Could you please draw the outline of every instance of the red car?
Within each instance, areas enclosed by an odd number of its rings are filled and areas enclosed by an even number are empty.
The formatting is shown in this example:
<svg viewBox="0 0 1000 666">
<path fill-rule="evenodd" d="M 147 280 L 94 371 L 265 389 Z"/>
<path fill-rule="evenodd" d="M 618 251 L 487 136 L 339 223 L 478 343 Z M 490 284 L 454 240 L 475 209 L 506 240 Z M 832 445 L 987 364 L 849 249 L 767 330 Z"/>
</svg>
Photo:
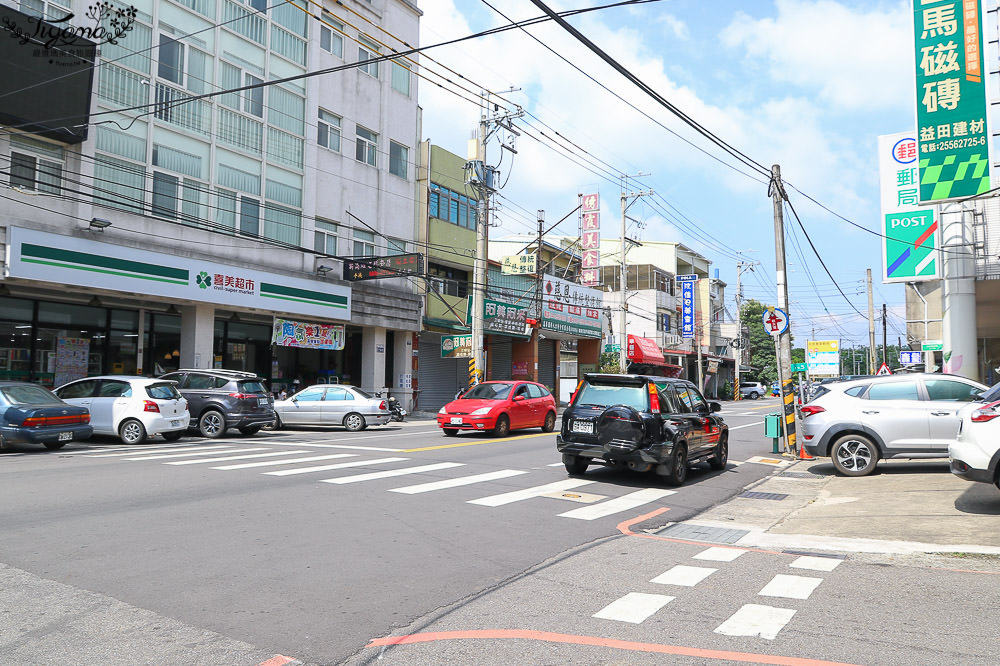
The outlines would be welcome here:
<svg viewBox="0 0 1000 666">
<path fill-rule="evenodd" d="M 513 429 L 541 427 L 544 432 L 550 432 L 554 429 L 556 420 L 556 402 L 551 393 L 541 384 L 524 381 L 490 381 L 476 385 L 457 399 L 447 404 L 438 411 L 437 421 L 446 436 L 456 436 L 460 429 L 490 431 L 497 436 L 506 436 Z"/>
</svg>

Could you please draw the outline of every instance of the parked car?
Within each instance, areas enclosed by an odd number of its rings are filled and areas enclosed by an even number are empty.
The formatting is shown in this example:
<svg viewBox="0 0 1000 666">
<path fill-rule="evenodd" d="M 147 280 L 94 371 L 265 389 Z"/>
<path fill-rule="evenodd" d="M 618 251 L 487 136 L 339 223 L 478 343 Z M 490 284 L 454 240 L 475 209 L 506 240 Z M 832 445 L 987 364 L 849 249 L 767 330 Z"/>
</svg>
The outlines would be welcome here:
<svg viewBox="0 0 1000 666">
<path fill-rule="evenodd" d="M 384 425 L 389 422 L 391 416 L 385 399 L 376 397 L 354 386 L 320 384 L 306 387 L 286 400 L 278 400 L 273 403 L 276 416 L 275 427 L 307 425 L 342 425 L 351 431 L 364 430 L 369 424 Z"/>
<path fill-rule="evenodd" d="M 884 376 L 827 384 L 828 391 L 801 407 L 802 421 L 802 441 L 806 451 L 813 456 L 830 457 L 838 473 L 849 476 L 863 476 L 873 472 L 879 459 L 892 458 L 931 458 L 948 456 L 949 445 L 956 439 L 959 423 L 958 410 L 987 389 L 984 385 L 956 375 L 914 373 L 897 376 Z"/>
<path fill-rule="evenodd" d="M 176 389 L 174 382 L 157 379 L 117 375 L 86 378 L 65 384 L 54 391 L 57 396 L 68 403 L 88 408 L 91 416 L 91 425 L 95 434 L 116 435 L 126 444 L 140 444 L 150 437 L 160 434 L 168 441 L 175 441 L 185 433 L 190 417 L 186 401 Z"/>
<path fill-rule="evenodd" d="M 274 401 L 265 384 L 265 380 L 254 373 L 219 369 L 182 369 L 163 375 L 161 379 L 177 382 L 177 390 L 186 398 L 191 417 L 190 427 L 198 430 L 202 436 L 209 438 L 221 437 L 229 428 L 235 428 L 245 436 L 255 435 L 262 427 L 273 424 L 275 420 Z"/>
<path fill-rule="evenodd" d="M 960 423 L 956 439 L 949 447 L 950 470 L 958 476 L 969 481 L 993 483 L 1000 489 L 1000 417 L 1000 382 L 981 395 L 980 400 L 963 406 L 959 411 Z"/>
<path fill-rule="evenodd" d="M 43 387 L 25 382 L 0 381 L 0 450 L 12 443 L 43 444 L 47 449 L 54 450 L 62 448 L 69 441 L 90 439 L 93 430 L 90 421 L 90 413 L 86 408 L 68 404 Z"/>
<path fill-rule="evenodd" d="M 766 394 L 767 390 L 761 382 L 740 382 L 740 393 L 743 398 L 748 398 L 754 400 L 761 398 Z"/>
<path fill-rule="evenodd" d="M 653 470 L 672 486 L 684 483 L 689 465 L 704 461 L 714 470 L 724 469 L 728 459 L 728 426 L 716 412 L 722 410 L 719 402 L 708 402 L 694 384 L 684 380 L 642 375 L 586 374 L 569 407 L 564 411 L 556 445 L 568 474 L 575 475 L 584 474 L 591 463 L 626 468 L 641 472 Z"/>
<path fill-rule="evenodd" d="M 438 412 L 437 421 L 446 436 L 456 436 L 461 429 L 488 431 L 497 436 L 507 436 L 511 430 L 540 426 L 544 433 L 553 431 L 556 423 L 556 400 L 544 385 L 528 381 L 488 381 L 479 384 L 465 392 L 457 399 L 444 405 Z"/>
</svg>

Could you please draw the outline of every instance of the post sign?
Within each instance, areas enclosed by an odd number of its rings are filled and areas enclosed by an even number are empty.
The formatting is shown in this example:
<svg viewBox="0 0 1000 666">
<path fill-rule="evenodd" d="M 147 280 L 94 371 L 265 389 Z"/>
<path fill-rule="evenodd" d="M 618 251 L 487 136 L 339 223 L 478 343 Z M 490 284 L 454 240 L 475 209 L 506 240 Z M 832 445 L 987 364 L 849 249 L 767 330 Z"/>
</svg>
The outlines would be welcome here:
<svg viewBox="0 0 1000 666">
<path fill-rule="evenodd" d="M 355 281 L 399 277 L 407 275 L 423 275 L 423 254 L 409 254 L 393 255 L 382 257 L 367 257 L 343 258 L 343 279 L 349 281 Z"/>
<path fill-rule="evenodd" d="M 472 358 L 472 335 L 446 335 L 441 337 L 441 358 Z"/>
<path fill-rule="evenodd" d="M 926 203 L 938 202 L 980 194 L 990 189 L 990 180 L 986 122 L 987 114 L 981 26 L 981 0 L 914 0 L 917 129 L 918 133 L 919 200 Z"/>
<path fill-rule="evenodd" d="M 809 372 L 811 376 L 823 376 L 834 377 L 840 375 L 840 349 L 839 340 L 808 340 L 806 344 L 806 358 Z"/>
<path fill-rule="evenodd" d="M 919 179 L 917 164 L 917 144 L 914 132 L 879 136 L 878 142 L 882 224 L 883 268 L 882 279 L 884 283 L 921 281 L 940 278 L 939 243 L 939 225 L 933 208 L 917 206 Z"/>
<path fill-rule="evenodd" d="M 537 253 L 532 253 L 528 254 L 522 254 L 502 257 L 502 274 L 534 274 L 537 270 Z"/>
</svg>

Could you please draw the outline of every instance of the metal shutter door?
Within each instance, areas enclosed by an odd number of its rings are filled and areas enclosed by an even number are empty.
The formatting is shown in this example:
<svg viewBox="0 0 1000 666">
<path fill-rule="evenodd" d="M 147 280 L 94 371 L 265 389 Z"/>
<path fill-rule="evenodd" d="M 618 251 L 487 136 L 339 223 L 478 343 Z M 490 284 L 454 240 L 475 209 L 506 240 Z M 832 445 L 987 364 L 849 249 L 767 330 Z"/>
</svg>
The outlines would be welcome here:
<svg viewBox="0 0 1000 666">
<path fill-rule="evenodd" d="M 489 347 L 489 355 L 490 379 L 495 380 L 510 380 L 512 377 L 512 341 L 508 338 L 493 338 Z"/>
<path fill-rule="evenodd" d="M 445 404 L 453 400 L 458 389 L 466 386 L 468 374 L 468 358 L 441 358 L 441 338 L 439 334 L 425 332 L 420 335 L 418 355 L 418 410 L 426 412 L 436 412 Z"/>
<path fill-rule="evenodd" d="M 540 340 L 538 344 L 538 361 L 539 367 L 538 372 L 539 382 L 545 385 L 554 390 L 555 382 L 556 351 L 557 340 Z"/>
</svg>

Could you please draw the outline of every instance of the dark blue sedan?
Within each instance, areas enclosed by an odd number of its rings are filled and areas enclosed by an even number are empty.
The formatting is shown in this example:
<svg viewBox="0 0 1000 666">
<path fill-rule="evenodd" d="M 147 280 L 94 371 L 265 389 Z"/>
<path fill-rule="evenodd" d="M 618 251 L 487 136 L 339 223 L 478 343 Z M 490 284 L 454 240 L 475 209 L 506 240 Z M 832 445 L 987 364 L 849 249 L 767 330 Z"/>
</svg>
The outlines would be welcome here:
<svg viewBox="0 0 1000 666">
<path fill-rule="evenodd" d="M 51 450 L 59 449 L 69 441 L 90 439 L 93 430 L 90 424 L 90 414 L 87 408 L 68 404 L 44 388 L 30 383 L 6 381 L 0 381 L 0 450 L 12 443 L 39 443 Z"/>
</svg>

